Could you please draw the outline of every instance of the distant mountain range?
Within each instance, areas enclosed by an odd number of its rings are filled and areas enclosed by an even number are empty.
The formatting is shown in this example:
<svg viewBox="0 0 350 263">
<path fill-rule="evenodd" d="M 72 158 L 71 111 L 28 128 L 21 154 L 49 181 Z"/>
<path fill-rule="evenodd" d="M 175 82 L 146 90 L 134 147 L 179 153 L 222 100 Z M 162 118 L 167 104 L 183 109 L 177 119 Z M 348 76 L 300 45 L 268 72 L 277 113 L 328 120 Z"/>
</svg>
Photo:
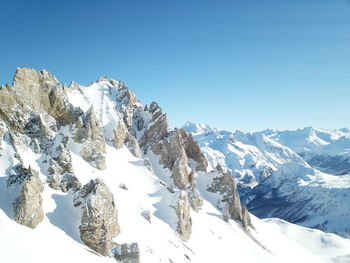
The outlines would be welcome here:
<svg viewBox="0 0 350 263">
<path fill-rule="evenodd" d="M 319 229 L 329 232 L 333 232 L 345 237 L 349 237 L 350 231 L 350 173 L 350 133 L 349 129 L 329 130 L 309 127 L 292 131 L 265 130 L 261 132 L 250 133 L 221 131 L 202 124 L 197 124 L 188 122 L 182 128 L 192 134 L 194 138 L 199 144 L 209 163 L 209 167 L 215 167 L 218 163 L 223 167 L 232 171 L 233 176 L 238 180 L 238 188 L 241 194 L 242 202 L 246 204 L 252 213 L 259 217 L 276 217 L 305 226 Z"/>
</svg>

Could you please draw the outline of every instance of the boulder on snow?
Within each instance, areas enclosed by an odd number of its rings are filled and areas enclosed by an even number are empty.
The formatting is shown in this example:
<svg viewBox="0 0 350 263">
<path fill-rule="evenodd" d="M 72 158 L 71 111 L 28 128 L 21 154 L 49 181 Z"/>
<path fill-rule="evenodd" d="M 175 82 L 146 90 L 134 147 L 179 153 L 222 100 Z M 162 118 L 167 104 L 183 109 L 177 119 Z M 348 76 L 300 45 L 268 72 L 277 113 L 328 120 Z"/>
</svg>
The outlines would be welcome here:
<svg viewBox="0 0 350 263">
<path fill-rule="evenodd" d="M 119 226 L 117 216 L 117 211 L 113 196 L 106 184 L 100 179 L 95 179 L 84 185 L 82 189 L 76 192 L 73 199 L 75 207 L 80 206 L 83 210 L 80 228 L 80 239 L 89 247 L 95 251 L 105 256 L 110 256 L 114 243 L 112 240 L 119 232 Z"/>
<path fill-rule="evenodd" d="M 44 214 L 42 206 L 42 201 L 41 193 L 44 189 L 43 185 L 39 177 L 38 172 L 34 170 L 29 167 L 28 169 L 23 167 L 21 163 L 13 168 L 14 173 L 9 177 L 7 182 L 8 186 L 15 185 L 19 186 L 20 193 L 13 204 L 14 214 L 15 221 L 27 227 L 34 228 L 43 220 Z"/>
<path fill-rule="evenodd" d="M 140 251 L 138 245 L 138 243 L 133 243 L 129 244 L 123 243 L 125 244 L 116 244 L 116 245 L 113 249 L 113 254 L 115 259 L 120 262 L 125 263 L 140 263 Z"/>
</svg>

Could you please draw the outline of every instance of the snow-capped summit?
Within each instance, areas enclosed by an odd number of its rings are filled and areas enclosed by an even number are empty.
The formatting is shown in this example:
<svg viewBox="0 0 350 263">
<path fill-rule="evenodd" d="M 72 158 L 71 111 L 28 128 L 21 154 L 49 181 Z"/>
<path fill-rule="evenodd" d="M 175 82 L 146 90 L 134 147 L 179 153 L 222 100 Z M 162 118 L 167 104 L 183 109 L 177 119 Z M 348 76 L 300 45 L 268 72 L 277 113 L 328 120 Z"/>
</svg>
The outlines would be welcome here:
<svg viewBox="0 0 350 263">
<path fill-rule="evenodd" d="M 194 135 L 196 135 L 208 133 L 213 131 L 213 130 L 210 126 L 206 124 L 202 124 L 200 123 L 198 124 L 191 122 L 188 121 L 182 128 L 183 128 L 188 132 Z"/>
</svg>

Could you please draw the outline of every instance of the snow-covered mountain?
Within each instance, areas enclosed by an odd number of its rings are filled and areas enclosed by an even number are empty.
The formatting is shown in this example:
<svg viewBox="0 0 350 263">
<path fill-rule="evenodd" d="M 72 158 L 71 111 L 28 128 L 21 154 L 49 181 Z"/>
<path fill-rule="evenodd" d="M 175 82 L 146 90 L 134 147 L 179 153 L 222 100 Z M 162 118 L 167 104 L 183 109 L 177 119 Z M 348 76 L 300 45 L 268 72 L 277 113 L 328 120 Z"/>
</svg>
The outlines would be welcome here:
<svg viewBox="0 0 350 263">
<path fill-rule="evenodd" d="M 181 129 L 170 130 L 167 123 L 167 117 L 156 103 L 144 107 L 134 94 L 121 82 L 102 77 L 86 87 L 73 82 L 68 88 L 60 84 L 55 77 L 45 70 L 38 72 L 29 68 L 18 68 L 12 85 L 1 86 L 0 92 L 0 262 L 120 262 L 130 263 L 145 262 L 300 262 L 349 262 L 350 240 L 315 230 L 304 228 L 276 219 L 261 220 L 251 214 L 241 204 L 235 181 L 226 168 L 207 161 L 193 137 Z M 264 159 L 276 169 L 281 165 L 274 158 L 302 159 L 286 148 L 285 153 Z M 256 145 L 265 145 L 272 140 L 263 136 L 256 139 Z M 312 244 L 305 242 L 312 239 Z"/>
<path fill-rule="evenodd" d="M 347 130 L 331 131 L 309 128 L 296 131 L 286 131 L 282 132 L 267 130 L 262 132 L 250 133 L 220 131 L 201 124 L 187 123 L 183 128 L 193 134 L 211 165 L 214 166 L 218 163 L 233 172 L 233 176 L 237 178 L 241 197 L 252 213 L 259 217 L 276 217 L 305 226 L 319 229 L 348 237 L 350 232 L 350 205 L 348 201 L 350 197 L 350 174 L 336 175 L 328 174 L 317 170 L 318 166 L 312 167 L 309 157 L 321 156 L 331 158 L 326 154 L 328 149 L 333 149 L 333 156 L 345 155 L 349 148 L 347 142 Z M 297 153 L 290 148 L 303 151 Z M 334 163 L 334 169 L 339 169 Z"/>
<path fill-rule="evenodd" d="M 305 127 L 307 128 L 290 131 L 280 131 L 266 130 L 261 133 L 263 133 L 270 138 L 288 147 L 303 157 L 305 161 L 309 163 L 313 167 L 323 172 L 338 175 L 342 175 L 350 173 L 350 131 L 347 129 L 333 130 L 329 130 L 310 127 Z"/>
</svg>

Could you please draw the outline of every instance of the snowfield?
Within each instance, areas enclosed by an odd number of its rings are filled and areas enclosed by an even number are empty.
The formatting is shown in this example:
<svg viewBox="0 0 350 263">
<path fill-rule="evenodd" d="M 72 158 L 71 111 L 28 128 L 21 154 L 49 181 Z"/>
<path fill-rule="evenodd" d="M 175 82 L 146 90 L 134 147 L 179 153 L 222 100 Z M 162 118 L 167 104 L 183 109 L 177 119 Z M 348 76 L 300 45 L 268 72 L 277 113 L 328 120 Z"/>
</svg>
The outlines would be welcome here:
<svg viewBox="0 0 350 263">
<path fill-rule="evenodd" d="M 118 218 L 122 231 L 115 241 L 122 242 L 138 242 L 141 250 L 141 262 L 229 262 L 233 261 L 256 262 L 348 262 L 350 247 L 350 240 L 344 239 L 337 236 L 296 226 L 280 220 L 261 220 L 253 216 L 252 218 L 255 229 L 244 230 L 240 224 L 231 220 L 226 224 L 222 219 L 221 214 L 203 194 L 204 202 L 203 208 L 198 213 L 192 212 L 193 228 L 192 236 L 188 243 L 183 243 L 177 236 L 171 226 L 176 220 L 172 209 L 169 205 L 173 196 L 160 184 L 160 179 L 148 171 L 143 165 L 142 161 L 132 156 L 128 150 L 124 148 L 120 150 L 108 147 L 107 169 L 102 171 L 96 169 L 86 162 L 79 156 L 73 154 L 73 164 L 78 178 L 83 183 L 97 177 L 103 179 L 113 192 L 118 210 Z M 0 240 L 1 254 L 1 262 L 46 262 L 49 258 L 50 262 L 76 261 L 81 262 L 115 262 L 115 260 L 98 256 L 80 241 L 78 228 L 80 217 L 80 211 L 72 205 L 72 190 L 66 193 L 54 190 L 46 186 L 43 194 L 45 215 L 44 221 L 34 230 L 20 225 L 11 220 L 12 211 L 8 205 L 6 197 L 7 193 L 1 192 L 0 227 L 1 236 Z M 146 210 L 151 211 L 152 216 L 151 223 L 145 220 L 141 213 Z M 206 179 L 198 178 L 199 188 L 205 191 Z M 5 189 L 5 177 L 2 176 L 0 188 Z M 128 190 L 120 188 L 121 183 L 125 185 Z M 1 156 L 1 162 L 6 161 Z"/>
</svg>

